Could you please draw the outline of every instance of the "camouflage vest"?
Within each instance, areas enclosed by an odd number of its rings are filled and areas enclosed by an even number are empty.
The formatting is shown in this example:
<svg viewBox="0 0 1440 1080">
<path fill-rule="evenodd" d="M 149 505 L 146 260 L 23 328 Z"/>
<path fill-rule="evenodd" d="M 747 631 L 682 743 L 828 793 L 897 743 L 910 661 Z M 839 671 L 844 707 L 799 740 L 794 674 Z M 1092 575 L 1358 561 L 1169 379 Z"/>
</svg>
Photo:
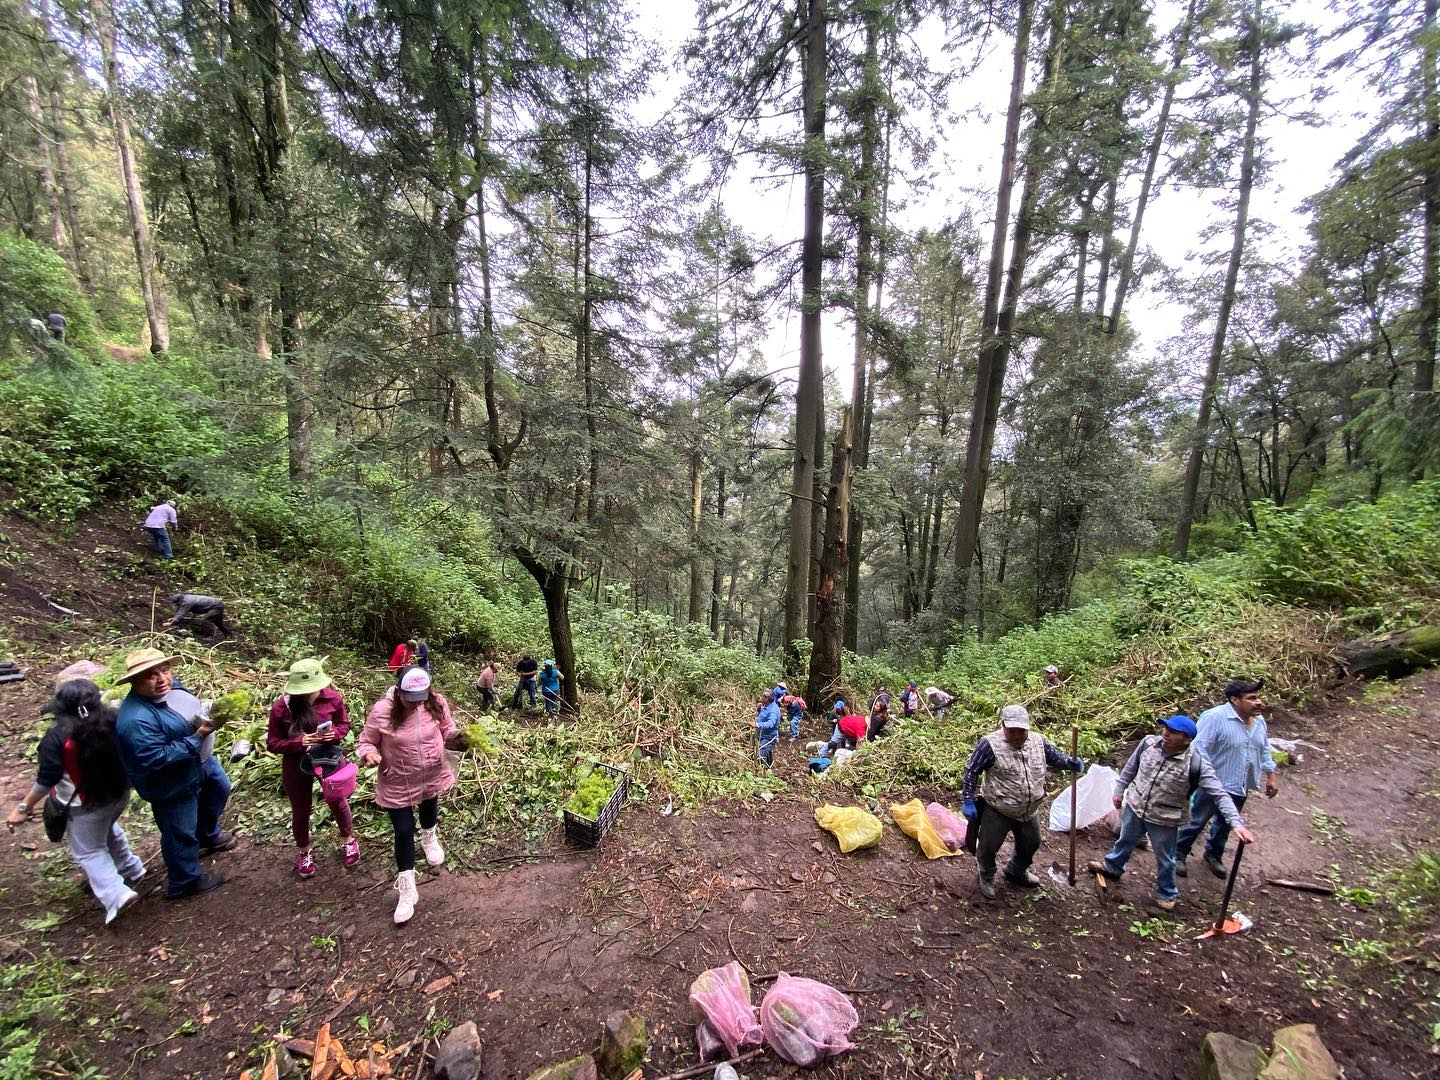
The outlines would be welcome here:
<svg viewBox="0 0 1440 1080">
<path fill-rule="evenodd" d="M 1026 821 L 1037 813 L 1044 798 L 1047 775 L 1045 740 L 1033 731 L 1020 749 L 1011 748 L 1002 729 L 985 736 L 994 753 L 994 763 L 984 774 L 981 794 L 988 806 L 1013 819 Z"/>
<path fill-rule="evenodd" d="M 1143 745 L 1136 775 L 1125 794 L 1125 803 L 1137 816 L 1149 823 L 1168 826 L 1180 826 L 1188 817 L 1190 795 L 1199 777 L 1199 761 L 1192 746 L 1174 757 L 1167 757 L 1160 736 L 1148 736 Z"/>
</svg>

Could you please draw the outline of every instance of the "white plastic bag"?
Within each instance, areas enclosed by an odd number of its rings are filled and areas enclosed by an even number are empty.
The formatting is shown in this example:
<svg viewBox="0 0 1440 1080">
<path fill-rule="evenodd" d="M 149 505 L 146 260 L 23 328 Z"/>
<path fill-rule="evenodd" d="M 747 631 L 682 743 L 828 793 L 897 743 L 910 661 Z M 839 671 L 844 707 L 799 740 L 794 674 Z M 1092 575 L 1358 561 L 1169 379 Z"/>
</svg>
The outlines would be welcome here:
<svg viewBox="0 0 1440 1080">
<path fill-rule="evenodd" d="M 1085 774 L 1080 777 L 1076 786 L 1077 812 L 1077 828 L 1085 828 L 1101 820 L 1114 809 L 1112 799 L 1115 785 L 1119 775 L 1113 768 L 1093 763 Z M 1067 787 L 1057 795 L 1051 805 L 1048 822 L 1049 831 L 1066 832 L 1070 827 L 1070 793 Z"/>
</svg>

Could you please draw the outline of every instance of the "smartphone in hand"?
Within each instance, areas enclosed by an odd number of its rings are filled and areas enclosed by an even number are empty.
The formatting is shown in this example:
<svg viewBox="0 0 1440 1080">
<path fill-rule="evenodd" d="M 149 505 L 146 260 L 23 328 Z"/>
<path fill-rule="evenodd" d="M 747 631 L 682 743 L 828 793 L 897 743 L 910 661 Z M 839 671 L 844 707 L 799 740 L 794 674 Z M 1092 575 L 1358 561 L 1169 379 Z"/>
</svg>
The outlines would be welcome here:
<svg viewBox="0 0 1440 1080">
<path fill-rule="evenodd" d="M 317 725 L 315 733 L 318 736 L 328 736 L 333 730 L 333 722 L 329 720 L 325 720 Z"/>
</svg>

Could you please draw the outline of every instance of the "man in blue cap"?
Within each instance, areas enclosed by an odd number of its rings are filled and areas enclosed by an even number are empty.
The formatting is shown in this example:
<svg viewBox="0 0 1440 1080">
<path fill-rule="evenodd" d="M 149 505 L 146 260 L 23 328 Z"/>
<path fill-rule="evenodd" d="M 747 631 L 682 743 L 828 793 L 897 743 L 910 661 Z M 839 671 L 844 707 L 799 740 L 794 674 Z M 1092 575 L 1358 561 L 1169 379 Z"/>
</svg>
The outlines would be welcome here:
<svg viewBox="0 0 1440 1080">
<path fill-rule="evenodd" d="M 1148 836 L 1156 856 L 1156 906 L 1165 911 L 1174 910 L 1179 894 L 1175 884 L 1176 849 L 1180 826 L 1188 819 L 1190 797 L 1197 789 L 1210 799 L 1242 844 L 1255 842 L 1229 795 L 1203 756 L 1190 745 L 1198 730 L 1194 720 L 1182 714 L 1162 719 L 1160 733 L 1143 739 L 1128 760 L 1119 777 L 1113 797 L 1114 806 L 1122 812 L 1120 833 L 1112 850 L 1102 859 L 1090 862 L 1090 871 L 1118 881 L 1141 836 Z"/>
</svg>

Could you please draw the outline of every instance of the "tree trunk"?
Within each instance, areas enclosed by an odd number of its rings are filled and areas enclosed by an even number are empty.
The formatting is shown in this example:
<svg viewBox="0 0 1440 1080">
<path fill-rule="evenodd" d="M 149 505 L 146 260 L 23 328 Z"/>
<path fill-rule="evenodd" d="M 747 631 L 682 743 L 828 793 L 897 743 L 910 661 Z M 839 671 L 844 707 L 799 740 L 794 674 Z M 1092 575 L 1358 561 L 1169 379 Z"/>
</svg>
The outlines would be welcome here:
<svg viewBox="0 0 1440 1080">
<path fill-rule="evenodd" d="M 806 637 L 813 640 L 816 615 L 816 601 L 813 584 L 823 555 L 825 499 L 824 478 L 824 443 L 825 433 L 823 383 L 818 401 L 815 431 L 814 468 L 810 506 L 811 518 L 811 557 L 808 574 Z"/>
<path fill-rule="evenodd" d="M 689 535 L 690 549 L 688 591 L 688 621 L 694 623 L 703 622 L 703 575 L 701 541 L 703 506 L 703 472 L 700 451 L 696 449 L 691 452 L 690 461 L 691 509 Z"/>
<path fill-rule="evenodd" d="M 37 165 L 36 171 L 50 217 L 52 247 L 63 259 L 69 251 L 52 160 L 51 141 L 47 134 L 47 127 L 41 108 L 37 81 L 33 75 L 25 75 L 23 80 L 26 109 L 36 139 Z"/>
<path fill-rule="evenodd" d="M 578 698 L 573 641 L 568 610 L 570 580 L 567 572 L 546 565 L 525 547 L 518 545 L 512 548 L 517 559 L 530 573 L 539 586 L 546 606 L 547 624 L 551 639 L 554 659 L 562 676 L 561 695 L 566 712 L 578 712 Z"/>
<path fill-rule="evenodd" d="M 92 0 L 92 11 L 102 55 L 102 64 L 107 90 L 107 106 L 116 142 L 141 293 L 145 308 L 152 352 L 160 355 L 168 349 L 168 328 L 163 317 L 162 286 L 156 273 L 147 215 L 136 162 L 133 155 L 126 116 L 121 96 L 119 67 L 116 55 L 116 31 L 112 0 Z"/>
<path fill-rule="evenodd" d="M 1110 334 L 1117 333 L 1121 312 L 1132 281 L 1134 263 L 1144 216 L 1151 196 L 1159 159 L 1167 132 L 1169 119 L 1177 87 L 1181 79 L 1181 69 L 1187 55 L 1195 18 L 1196 0 L 1189 0 L 1187 10 L 1178 30 L 1171 66 L 1154 132 L 1149 145 L 1145 169 L 1126 248 L 1122 256 L 1117 278 L 1115 293 L 1107 328 Z"/>
<path fill-rule="evenodd" d="M 1198 415 L 1190 446 L 1172 555 L 1178 560 L 1187 556 L 1215 393 L 1227 336 L 1229 319 L 1234 304 L 1244 245 L 1255 166 L 1255 146 L 1261 100 L 1263 30 L 1260 0 L 1256 0 L 1249 20 L 1250 66 L 1247 94 L 1248 111 L 1243 146 L 1236 217 L 1229 260 L 1200 399 Z"/>
<path fill-rule="evenodd" d="M 802 284 L 801 353 L 796 399 L 794 460 L 792 473 L 789 546 L 785 598 L 783 647 L 788 671 L 798 671 L 799 655 L 793 644 L 803 635 L 808 607 L 811 549 L 811 515 L 809 502 L 814 482 L 816 433 L 823 378 L 821 337 L 824 206 L 824 149 L 826 109 L 826 0 L 808 0 L 805 30 L 803 108 L 804 112 L 805 156 L 804 229 L 801 254 Z"/>
<path fill-rule="evenodd" d="M 89 252 L 79 212 L 74 183 L 74 171 L 70 163 L 63 113 L 60 76 L 58 67 L 52 71 L 46 90 L 48 133 L 54 154 L 55 179 L 61 197 L 73 268 L 83 290 L 92 300 L 96 296 Z M 41 0 L 38 11 L 47 37 L 55 38 L 49 0 Z"/>
<path fill-rule="evenodd" d="M 1440 326 L 1440 93 L 1437 89 L 1437 54 L 1440 50 L 1437 10 L 1440 0 L 1424 0 L 1422 97 L 1424 121 L 1423 139 L 1421 143 L 1423 232 L 1422 276 L 1417 333 L 1417 358 L 1413 380 L 1412 415 L 1418 423 L 1440 416 L 1440 408 L 1434 401 L 1435 356 Z M 1429 423 L 1417 424 L 1420 439 L 1433 438 L 1434 432 Z M 1411 474 L 1416 479 L 1422 478 L 1423 470 L 1418 453 Z"/>
<path fill-rule="evenodd" d="M 874 203 L 877 192 L 876 160 L 880 149 L 879 96 L 885 91 L 880 82 L 878 52 L 880 7 L 871 3 L 864 12 L 866 43 L 860 103 L 860 167 L 857 179 L 857 204 L 854 212 L 857 232 L 856 280 L 853 303 L 855 320 L 854 363 L 851 402 L 854 429 L 852 467 L 860 471 L 868 467 L 868 406 L 871 355 L 869 319 L 875 225 Z M 859 547 L 863 534 L 863 515 L 858 503 L 852 500 L 848 532 L 855 548 L 847 563 L 844 636 L 845 646 L 853 651 L 858 643 Z"/>
<path fill-rule="evenodd" d="M 713 560 L 710 605 L 710 628 L 712 636 L 718 640 L 721 632 L 721 603 L 720 596 L 723 580 L 723 576 L 720 559 L 718 553 Z M 718 541 L 723 541 L 726 503 L 725 478 L 725 471 L 722 466 L 716 470 L 716 532 Z M 717 548 L 721 545 L 717 541 Z"/>
<path fill-rule="evenodd" d="M 1019 0 L 1017 29 L 1012 62 L 1012 73 L 1002 153 L 1001 172 L 997 190 L 996 213 L 984 299 L 981 333 L 970 428 L 967 441 L 966 462 L 954 544 L 958 614 L 963 621 L 970 567 L 975 560 L 985 480 L 982 474 L 982 452 L 984 421 L 988 411 L 995 355 L 1010 206 L 1014 184 L 1030 33 L 1030 0 Z"/>
<path fill-rule="evenodd" d="M 852 410 L 848 407 L 842 411 L 839 429 L 832 448 L 830 484 L 826 499 L 826 519 L 823 555 L 818 569 L 816 591 L 817 617 L 805 699 L 813 704 L 825 700 L 840 683 L 842 674 L 844 613 L 844 586 L 848 556 L 848 528 L 852 473 Z"/>
</svg>

